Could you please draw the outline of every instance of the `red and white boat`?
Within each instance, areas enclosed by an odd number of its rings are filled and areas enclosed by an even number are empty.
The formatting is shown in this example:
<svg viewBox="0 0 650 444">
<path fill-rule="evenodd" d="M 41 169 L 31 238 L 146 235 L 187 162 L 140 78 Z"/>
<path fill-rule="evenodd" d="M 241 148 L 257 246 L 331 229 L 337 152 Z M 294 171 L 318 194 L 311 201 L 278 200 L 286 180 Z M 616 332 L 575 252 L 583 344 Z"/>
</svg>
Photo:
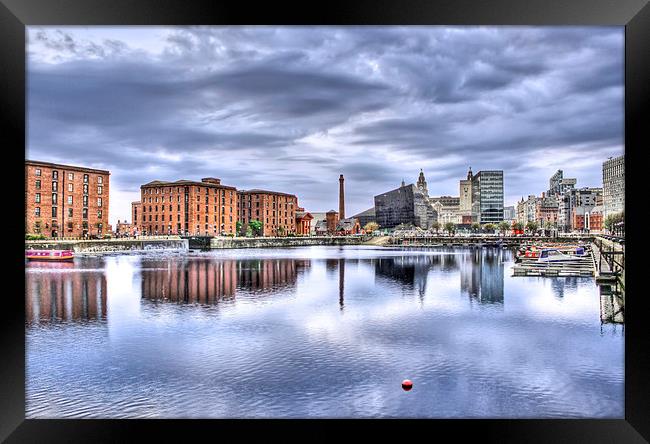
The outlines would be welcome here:
<svg viewBox="0 0 650 444">
<path fill-rule="evenodd" d="M 74 254 L 73 250 L 25 250 L 25 256 L 26 260 L 35 261 L 52 261 L 56 262 L 65 261 L 70 261 L 74 259 Z"/>
</svg>

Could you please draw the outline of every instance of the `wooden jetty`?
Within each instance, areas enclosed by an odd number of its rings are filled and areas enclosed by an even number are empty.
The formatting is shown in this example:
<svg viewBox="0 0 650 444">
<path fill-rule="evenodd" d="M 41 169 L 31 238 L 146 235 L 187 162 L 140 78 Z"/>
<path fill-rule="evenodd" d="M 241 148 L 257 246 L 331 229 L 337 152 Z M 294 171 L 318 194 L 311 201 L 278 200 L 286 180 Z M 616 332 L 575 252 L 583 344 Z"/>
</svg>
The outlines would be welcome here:
<svg viewBox="0 0 650 444">
<path fill-rule="evenodd" d="M 537 258 L 522 258 L 520 262 L 516 264 L 512 267 L 513 272 L 513 276 L 532 276 L 555 277 L 594 277 L 596 271 L 593 256 L 590 254 L 584 257 L 581 257 L 571 261 L 561 262 L 538 262 Z"/>
</svg>

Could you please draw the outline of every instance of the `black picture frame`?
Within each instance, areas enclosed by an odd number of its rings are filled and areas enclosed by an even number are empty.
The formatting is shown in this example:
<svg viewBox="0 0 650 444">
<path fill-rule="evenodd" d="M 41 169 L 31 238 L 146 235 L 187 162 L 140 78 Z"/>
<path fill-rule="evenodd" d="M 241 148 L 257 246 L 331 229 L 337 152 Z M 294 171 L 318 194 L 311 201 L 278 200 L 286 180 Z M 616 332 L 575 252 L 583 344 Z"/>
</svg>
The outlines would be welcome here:
<svg viewBox="0 0 650 444">
<path fill-rule="evenodd" d="M 646 442 L 650 438 L 649 399 L 650 362 L 644 322 L 648 304 L 640 282 L 644 202 L 635 206 L 634 193 L 644 192 L 640 176 L 647 143 L 647 118 L 650 99 L 650 79 L 648 75 L 650 54 L 650 6 L 646 0 L 574 0 L 570 1 L 528 0 L 497 0 L 414 1 L 376 0 L 345 2 L 304 3 L 285 8 L 274 1 L 252 5 L 242 2 L 165 0 L 113 1 L 91 0 L 0 0 L 0 108 L 3 121 L 4 153 L 10 157 L 4 167 L 7 179 L 5 195 L 12 197 L 5 204 L 5 246 L 11 245 L 5 272 L 5 283 L 18 283 L 12 291 L 4 284 L 0 340 L 2 350 L 0 377 L 0 438 L 12 442 L 75 442 L 132 441 L 135 433 L 145 437 L 169 441 L 177 437 L 188 441 L 189 434 L 208 432 L 212 439 L 223 438 L 228 431 L 241 436 L 254 432 L 264 437 L 296 435 L 303 440 L 318 438 L 346 438 L 342 432 L 352 429 L 378 437 L 394 436 L 403 439 L 416 432 L 433 441 L 448 431 L 455 442 L 469 436 L 501 442 Z M 25 25 L 186 25 L 190 24 L 304 24 L 341 25 L 364 24 L 391 25 L 403 24 L 436 25 L 625 25 L 625 165 L 627 178 L 626 195 L 626 250 L 630 255 L 627 288 L 631 297 L 626 300 L 625 375 L 625 420 L 252 420 L 25 420 L 25 333 L 24 280 L 13 278 L 24 273 L 22 229 L 23 198 L 17 194 L 15 184 L 22 184 L 25 138 Z"/>
</svg>

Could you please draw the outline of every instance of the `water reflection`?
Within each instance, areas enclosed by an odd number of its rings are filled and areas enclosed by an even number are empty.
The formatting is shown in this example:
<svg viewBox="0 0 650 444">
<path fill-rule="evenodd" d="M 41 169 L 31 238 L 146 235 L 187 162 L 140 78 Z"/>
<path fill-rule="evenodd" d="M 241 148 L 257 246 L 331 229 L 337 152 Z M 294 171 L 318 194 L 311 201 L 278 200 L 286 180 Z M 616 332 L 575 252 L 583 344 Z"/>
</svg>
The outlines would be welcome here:
<svg viewBox="0 0 650 444">
<path fill-rule="evenodd" d="M 308 268 L 311 263 L 307 260 L 275 259 L 243 260 L 218 260 L 202 258 L 194 258 L 177 261 L 153 261 L 142 265 L 142 297 L 149 300 L 188 303 L 213 304 L 221 300 L 233 299 L 238 291 L 255 292 L 265 292 L 294 287 L 299 271 Z"/>
<path fill-rule="evenodd" d="M 418 293 L 420 297 L 424 296 L 430 271 L 437 270 L 447 274 L 459 272 L 461 293 L 469 296 L 473 300 L 483 303 L 503 304 L 504 298 L 504 263 L 512 259 L 512 252 L 508 250 L 494 249 L 477 249 L 462 255 L 455 254 L 403 256 L 394 258 L 376 259 L 375 264 L 375 271 L 377 276 L 399 282 Z M 454 250 L 441 250 L 452 254 Z"/>
<path fill-rule="evenodd" d="M 623 319 L 614 299 L 600 298 L 593 279 L 511 277 L 512 252 L 496 249 L 450 249 L 404 250 L 349 248 L 296 249 L 285 250 L 229 251 L 206 254 L 165 256 L 154 253 L 76 259 L 72 266 L 27 267 L 27 318 L 41 324 L 27 329 L 26 384 L 26 417 L 31 418 L 254 417 L 421 417 L 434 418 L 493 417 L 622 417 L 624 396 L 624 334 L 620 325 L 600 321 Z M 95 316 L 109 322 L 85 322 L 78 328 L 51 319 L 91 319 Z M 399 385 L 406 376 L 415 381 L 415 389 L 406 396 Z"/>
<path fill-rule="evenodd" d="M 53 321 L 75 321 L 97 319 L 106 319 L 107 305 L 106 277 L 102 269 L 75 269 L 75 263 L 45 264 L 34 263 L 27 266 L 30 272 L 26 274 L 26 319 L 28 323 L 35 323 Z"/>
<path fill-rule="evenodd" d="M 624 296 L 621 292 L 613 291 L 610 286 L 602 285 L 600 288 L 600 316 L 602 324 L 623 324 L 625 319 L 624 300 Z"/>
</svg>

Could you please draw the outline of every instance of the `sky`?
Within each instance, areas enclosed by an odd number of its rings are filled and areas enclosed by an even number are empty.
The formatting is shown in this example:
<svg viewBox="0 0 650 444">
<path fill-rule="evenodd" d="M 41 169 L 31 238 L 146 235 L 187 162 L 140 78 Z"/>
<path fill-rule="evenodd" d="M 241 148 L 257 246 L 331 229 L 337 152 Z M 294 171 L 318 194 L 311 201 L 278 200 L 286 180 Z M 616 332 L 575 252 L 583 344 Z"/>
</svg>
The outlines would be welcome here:
<svg viewBox="0 0 650 444">
<path fill-rule="evenodd" d="M 321 212 L 338 208 L 338 176 L 345 175 L 346 216 L 371 208 L 376 195 L 416 181 L 421 168 L 425 172 L 430 196 L 459 195 L 459 182 L 469 170 L 504 170 L 505 205 L 514 205 L 521 197 L 546 191 L 551 174 L 562 168 L 565 177 L 577 178 L 577 186 L 602 186 L 602 161 L 624 153 L 624 27 L 556 27 L 332 26 L 86 27 L 29 27 L 27 31 L 27 159 L 111 170 L 109 223 L 131 218 L 130 202 L 140 199 L 140 185 L 155 180 L 221 178 L 222 183 L 242 189 L 260 188 L 296 194 L 306 211 Z"/>
</svg>

